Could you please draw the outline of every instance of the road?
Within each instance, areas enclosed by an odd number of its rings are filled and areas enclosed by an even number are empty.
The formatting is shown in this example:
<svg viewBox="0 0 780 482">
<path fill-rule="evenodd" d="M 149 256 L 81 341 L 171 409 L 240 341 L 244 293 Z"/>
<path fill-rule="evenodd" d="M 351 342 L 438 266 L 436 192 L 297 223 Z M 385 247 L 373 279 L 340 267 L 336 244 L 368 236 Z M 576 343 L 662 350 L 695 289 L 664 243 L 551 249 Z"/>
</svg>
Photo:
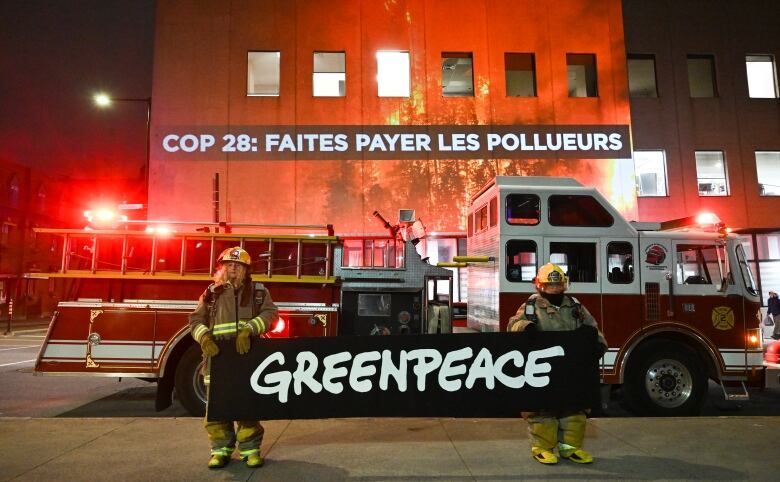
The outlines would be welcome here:
<svg viewBox="0 0 780 482">
<path fill-rule="evenodd" d="M 12 336 L 0 337 L 0 417 L 184 417 L 190 415 L 176 402 L 163 412 L 155 412 L 154 407 L 156 384 L 136 379 L 122 379 L 97 377 L 33 376 L 32 369 L 41 343 L 45 335 L 45 327 L 16 330 Z M 725 402 L 720 386 L 711 381 L 707 400 L 702 411 L 703 416 L 780 416 L 780 384 L 778 380 L 778 370 L 768 373 L 768 388 L 762 391 L 751 391 L 751 400 L 747 402 Z M 605 411 L 606 417 L 628 417 L 633 416 L 622 407 L 621 394 L 618 389 Z"/>
</svg>

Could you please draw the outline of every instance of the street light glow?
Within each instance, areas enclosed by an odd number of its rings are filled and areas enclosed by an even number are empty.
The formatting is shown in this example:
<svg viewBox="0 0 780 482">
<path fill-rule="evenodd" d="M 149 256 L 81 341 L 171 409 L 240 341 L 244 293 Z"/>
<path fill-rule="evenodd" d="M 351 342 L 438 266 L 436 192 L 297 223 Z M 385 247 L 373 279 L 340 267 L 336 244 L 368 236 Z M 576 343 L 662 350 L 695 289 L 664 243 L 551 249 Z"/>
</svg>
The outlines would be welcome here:
<svg viewBox="0 0 780 482">
<path fill-rule="evenodd" d="M 93 98 L 96 105 L 103 107 L 110 105 L 111 101 L 111 99 L 107 94 L 103 93 L 97 93 L 99 94 L 95 94 Z"/>
</svg>

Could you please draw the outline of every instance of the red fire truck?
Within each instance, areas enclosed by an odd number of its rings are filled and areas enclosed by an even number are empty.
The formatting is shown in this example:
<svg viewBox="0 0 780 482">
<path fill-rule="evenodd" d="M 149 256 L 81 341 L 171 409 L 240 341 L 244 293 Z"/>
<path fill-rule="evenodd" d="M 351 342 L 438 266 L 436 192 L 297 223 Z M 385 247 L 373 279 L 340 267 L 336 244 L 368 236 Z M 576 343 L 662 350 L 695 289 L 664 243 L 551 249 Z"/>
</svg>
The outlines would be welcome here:
<svg viewBox="0 0 780 482">
<path fill-rule="evenodd" d="M 627 401 L 637 414 L 680 415 L 697 413 L 703 401 L 710 378 L 720 383 L 727 399 L 747 399 L 747 386 L 765 386 L 765 370 L 762 364 L 759 297 L 741 242 L 711 215 L 663 223 L 628 222 L 593 188 L 583 186 L 573 179 L 544 177 L 497 177 L 473 196 L 468 214 L 468 256 L 454 259 L 468 264 L 468 326 L 479 331 L 503 331 L 509 318 L 535 289 L 532 281 L 539 266 L 549 261 L 560 265 L 569 274 L 569 293 L 577 298 L 597 319 L 610 347 L 601 362 L 603 383 L 614 386 L 621 385 Z"/>
<path fill-rule="evenodd" d="M 161 411 L 172 403 L 173 389 L 182 405 L 195 416 L 205 412 L 205 391 L 199 371 L 202 361 L 200 349 L 190 336 L 186 315 L 196 307 L 196 301 L 212 278 L 215 255 L 228 247 L 241 246 L 252 255 L 252 281 L 265 284 L 280 309 L 280 320 L 267 336 L 284 337 L 422 333 L 431 331 L 448 332 L 451 328 L 453 271 L 424 262 L 410 239 L 405 241 L 397 237 L 348 239 L 335 237 L 331 226 L 260 226 L 195 223 L 181 223 L 174 225 L 151 224 L 147 231 L 36 229 L 39 245 L 51 245 L 51 252 L 60 253 L 56 263 L 41 271 L 26 274 L 27 282 L 59 283 L 58 291 L 67 292 L 66 300 L 58 303 L 35 365 L 35 374 L 117 377 L 135 377 L 158 382 L 156 408 Z M 266 234 L 283 230 L 299 234 Z M 218 232 L 227 228 L 241 233 Z"/>
</svg>

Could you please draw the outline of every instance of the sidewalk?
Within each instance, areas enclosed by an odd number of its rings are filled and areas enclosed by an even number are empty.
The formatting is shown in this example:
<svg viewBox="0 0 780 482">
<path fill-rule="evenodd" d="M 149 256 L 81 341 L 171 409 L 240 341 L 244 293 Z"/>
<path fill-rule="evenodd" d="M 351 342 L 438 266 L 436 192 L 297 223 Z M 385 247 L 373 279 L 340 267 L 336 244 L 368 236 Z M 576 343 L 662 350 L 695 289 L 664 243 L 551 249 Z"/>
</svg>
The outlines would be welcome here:
<svg viewBox="0 0 780 482">
<path fill-rule="evenodd" d="M 531 459 L 524 421 L 517 419 L 392 419 L 385 418 L 272 421 L 264 423 L 266 430 L 263 453 L 268 459 L 264 468 L 251 470 L 235 458 L 224 470 L 207 470 L 208 447 L 201 420 L 193 418 L 151 418 L 53 419 L 0 418 L 0 445 L 3 453 L 0 480 L 57 481 L 278 480 L 282 481 L 381 480 L 489 481 L 542 479 L 571 480 L 776 480 L 780 466 L 777 456 L 777 439 L 780 417 L 703 417 L 695 418 L 643 418 L 589 419 L 585 447 L 596 456 L 595 464 L 582 466 L 563 460 L 557 466 L 544 466 Z"/>
</svg>

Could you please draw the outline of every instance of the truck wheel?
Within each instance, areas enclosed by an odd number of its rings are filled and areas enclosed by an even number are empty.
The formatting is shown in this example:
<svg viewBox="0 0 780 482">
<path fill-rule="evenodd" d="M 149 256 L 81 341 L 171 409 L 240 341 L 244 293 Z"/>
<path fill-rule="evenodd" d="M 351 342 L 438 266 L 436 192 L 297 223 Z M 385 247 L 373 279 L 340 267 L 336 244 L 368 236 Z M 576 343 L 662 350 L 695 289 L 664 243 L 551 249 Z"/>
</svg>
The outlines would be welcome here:
<svg viewBox="0 0 780 482">
<path fill-rule="evenodd" d="M 641 346 L 629 362 L 624 385 L 627 401 L 631 410 L 638 415 L 661 416 L 682 416 L 697 415 L 700 411 L 707 389 L 708 379 L 695 353 L 687 346 L 681 343 L 666 340 L 664 341 L 653 341 Z"/>
<path fill-rule="evenodd" d="M 176 370 L 175 379 L 175 389 L 177 397 L 182 405 L 191 415 L 201 417 L 205 415 L 206 407 L 206 389 L 201 372 L 202 365 L 204 363 L 201 350 L 199 345 L 195 344 L 188 348 L 180 360 Z"/>
</svg>

